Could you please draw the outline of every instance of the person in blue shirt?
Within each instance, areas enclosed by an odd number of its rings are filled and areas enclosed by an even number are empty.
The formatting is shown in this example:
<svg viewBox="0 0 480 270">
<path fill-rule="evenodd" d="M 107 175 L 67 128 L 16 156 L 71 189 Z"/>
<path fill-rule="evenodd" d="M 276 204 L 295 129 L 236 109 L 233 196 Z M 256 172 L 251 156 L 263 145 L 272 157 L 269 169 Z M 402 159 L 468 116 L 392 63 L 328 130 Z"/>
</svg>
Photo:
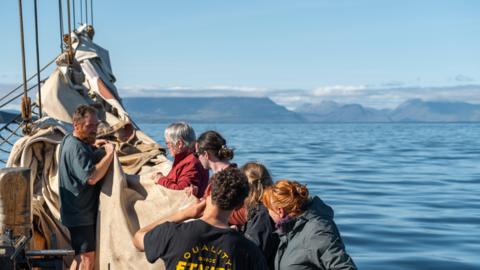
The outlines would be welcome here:
<svg viewBox="0 0 480 270">
<path fill-rule="evenodd" d="M 95 260 L 96 234 L 96 223 L 100 190 L 100 182 L 107 172 L 113 159 L 115 146 L 102 140 L 96 140 L 98 121 L 95 108 L 87 105 L 80 105 L 73 114 L 73 133 L 66 135 L 61 144 L 61 153 L 59 163 L 60 216 L 62 224 L 66 226 L 70 233 L 70 243 L 75 252 L 75 258 L 70 269 L 93 269 Z M 103 149 L 98 148 L 103 145 Z"/>
</svg>

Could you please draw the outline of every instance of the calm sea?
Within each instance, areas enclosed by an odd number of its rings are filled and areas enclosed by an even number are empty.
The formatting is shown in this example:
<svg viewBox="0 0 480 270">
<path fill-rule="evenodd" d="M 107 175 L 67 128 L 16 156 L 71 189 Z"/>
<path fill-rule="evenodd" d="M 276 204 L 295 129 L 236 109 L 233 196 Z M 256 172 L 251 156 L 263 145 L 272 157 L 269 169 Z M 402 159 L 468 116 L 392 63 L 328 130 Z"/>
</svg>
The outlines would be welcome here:
<svg viewBox="0 0 480 270">
<path fill-rule="evenodd" d="M 480 124 L 283 124 L 279 125 L 241 124 L 203 124 L 193 125 L 198 135 L 209 128 L 219 131 L 226 137 L 228 144 L 236 148 L 234 161 L 240 165 L 248 161 L 259 161 L 267 166 L 275 179 L 287 178 L 307 183 L 311 192 L 319 196 L 335 209 L 335 219 L 344 239 L 348 251 L 361 270 L 409 269 L 480 269 Z M 141 127 L 163 144 L 163 131 L 165 125 L 145 125 Z"/>
<path fill-rule="evenodd" d="M 259 161 L 267 166 L 275 179 L 286 178 L 306 183 L 312 193 L 318 195 L 335 210 L 335 219 L 344 239 L 348 251 L 360 269 L 370 270 L 423 269 L 447 270 L 480 269 L 480 124 L 279 124 L 275 125 L 247 124 L 193 124 L 198 136 L 204 130 L 213 129 L 220 132 L 226 137 L 228 144 L 236 149 L 234 161 L 240 165 L 248 161 Z M 163 144 L 163 131 L 167 124 L 139 124 L 145 132 Z"/>
</svg>

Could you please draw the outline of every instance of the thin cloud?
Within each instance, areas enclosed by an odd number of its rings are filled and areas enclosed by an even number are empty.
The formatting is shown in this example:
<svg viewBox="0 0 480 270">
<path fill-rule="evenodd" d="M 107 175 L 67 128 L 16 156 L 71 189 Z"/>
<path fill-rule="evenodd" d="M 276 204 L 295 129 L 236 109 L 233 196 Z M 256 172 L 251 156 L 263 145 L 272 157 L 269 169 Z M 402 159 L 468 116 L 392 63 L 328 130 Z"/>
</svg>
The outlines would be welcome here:
<svg viewBox="0 0 480 270">
<path fill-rule="evenodd" d="M 455 81 L 460 82 L 471 82 L 475 81 L 474 79 L 470 77 L 465 75 L 460 74 L 455 77 Z"/>
<path fill-rule="evenodd" d="M 154 89 L 147 89 L 130 87 L 120 89 L 121 96 L 140 96 L 163 97 L 217 97 L 226 96 L 249 97 L 268 97 L 275 102 L 288 108 L 293 109 L 306 104 L 315 104 L 329 100 L 344 104 L 356 103 L 367 107 L 371 107 L 379 109 L 388 108 L 394 108 L 403 102 L 409 99 L 420 99 L 428 101 L 460 101 L 480 104 L 480 85 L 466 85 L 442 87 L 372 87 L 361 85 L 342 85 L 324 86 L 311 89 L 272 89 L 241 86 L 216 86 L 212 87 L 198 88 L 194 88 L 179 86 L 167 86 Z"/>
</svg>

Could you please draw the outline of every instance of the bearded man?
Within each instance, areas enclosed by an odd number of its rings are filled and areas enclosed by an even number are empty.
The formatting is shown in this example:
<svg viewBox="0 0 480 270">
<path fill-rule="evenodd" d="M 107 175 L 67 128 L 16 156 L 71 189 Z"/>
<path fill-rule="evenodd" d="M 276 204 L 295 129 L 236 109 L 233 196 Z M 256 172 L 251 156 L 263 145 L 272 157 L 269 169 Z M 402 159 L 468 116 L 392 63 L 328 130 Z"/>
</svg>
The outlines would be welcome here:
<svg viewBox="0 0 480 270">
<path fill-rule="evenodd" d="M 61 145 L 61 154 L 59 164 L 59 185 L 61 208 L 60 206 L 61 221 L 70 231 L 71 245 L 75 252 L 75 259 L 69 269 L 93 269 L 95 260 L 96 234 L 96 222 L 100 190 L 100 182 L 107 172 L 113 159 L 114 146 L 103 140 L 96 140 L 98 121 L 95 108 L 87 105 L 80 105 L 73 114 L 73 133 L 65 136 Z M 98 148 L 103 145 L 103 150 Z"/>
</svg>

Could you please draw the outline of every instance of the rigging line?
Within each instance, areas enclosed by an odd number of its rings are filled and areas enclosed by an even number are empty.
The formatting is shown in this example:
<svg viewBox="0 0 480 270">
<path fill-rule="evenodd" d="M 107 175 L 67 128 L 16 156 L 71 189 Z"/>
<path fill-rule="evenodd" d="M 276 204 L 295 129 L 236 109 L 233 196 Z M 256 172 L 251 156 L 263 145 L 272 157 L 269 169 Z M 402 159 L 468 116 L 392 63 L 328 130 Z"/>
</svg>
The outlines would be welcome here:
<svg viewBox="0 0 480 270">
<path fill-rule="evenodd" d="M 59 18 L 60 36 L 60 44 L 61 52 L 62 54 L 64 50 L 63 47 L 63 31 L 64 33 L 63 24 L 63 15 L 62 0 L 58 0 L 59 12 Z"/>
<path fill-rule="evenodd" d="M 94 23 L 93 20 L 93 0 L 90 0 L 90 8 L 91 22 L 92 27 Z"/>
<path fill-rule="evenodd" d="M 88 0 L 85 0 L 85 24 L 89 25 L 88 24 Z"/>
<path fill-rule="evenodd" d="M 12 98 L 6 102 L 0 105 L 0 109 L 1 108 L 7 105 L 14 100 L 19 97 L 23 95 L 25 93 L 21 93 L 17 95 Z M 35 88 L 36 86 L 36 84 L 32 86 L 26 91 L 28 92 Z"/>
<path fill-rule="evenodd" d="M 80 0 L 79 7 L 80 5 L 80 23 L 83 23 L 83 0 Z"/>
<path fill-rule="evenodd" d="M 21 116 L 21 114 L 18 115 L 10 120 L 9 122 L 2 127 L 0 128 L 0 132 L 4 130 L 5 129 L 7 129 L 11 132 L 13 132 L 9 129 L 8 128 L 8 126 L 15 123 L 15 124 L 20 125 L 21 123 L 22 122 L 18 122 L 18 118 L 22 117 Z M 2 139 L 4 138 L 0 135 L 0 136 Z"/>
<path fill-rule="evenodd" d="M 68 33 L 69 51 L 69 57 L 68 55 L 69 64 L 72 64 L 73 60 L 73 59 L 70 58 L 73 58 L 72 44 L 71 31 L 72 33 L 71 26 L 71 13 L 70 4 L 70 0 L 67 0 L 68 19 Z"/>
<path fill-rule="evenodd" d="M 23 83 L 16 87 L 16 88 L 12 90 L 8 93 L 4 95 L 4 96 L 0 98 L 0 101 L 4 100 L 7 97 L 22 87 L 23 87 Z M 41 69 L 40 71 L 44 71 L 47 68 L 53 63 L 55 62 L 56 58 L 55 58 L 52 60 Z M 27 82 L 31 81 L 32 79 L 36 77 L 36 73 L 29 78 L 28 77 Z"/>
<path fill-rule="evenodd" d="M 39 114 L 40 118 L 42 117 L 42 113 L 41 94 L 41 85 L 40 80 L 41 82 L 40 73 L 41 73 L 40 68 L 40 64 L 39 47 L 38 28 L 38 15 L 37 4 L 37 0 L 34 0 L 34 4 L 35 22 L 35 31 L 36 45 L 36 49 L 37 79 L 38 92 L 39 102 Z"/>
<path fill-rule="evenodd" d="M 77 1 L 73 0 L 73 24 L 75 28 L 76 22 L 76 13 L 75 2 Z"/>
<path fill-rule="evenodd" d="M 26 100 L 27 98 L 27 88 L 26 71 L 25 52 L 24 32 L 23 23 L 23 15 L 22 4 L 22 0 L 18 0 L 19 6 L 20 27 L 21 40 L 22 60 L 22 76 L 23 80 L 24 96 Z"/>
<path fill-rule="evenodd" d="M 11 129 L 7 126 L 4 128 L 11 133 L 15 133 L 16 136 L 20 137 L 22 136 L 16 133 L 15 132 L 15 131 Z"/>
<path fill-rule="evenodd" d="M 0 151 L 4 153 L 10 154 L 10 151 L 5 150 L 1 148 L 0 147 Z M 2 160 L 0 160 L 0 161 L 4 161 Z"/>
<path fill-rule="evenodd" d="M 13 145 L 12 143 L 8 141 L 13 135 L 13 133 L 9 135 L 4 141 L 5 142 L 0 143 L 0 146 L 4 144 L 6 141 L 9 145 L 13 146 Z M 15 133 L 23 126 L 20 125 L 16 128 Z"/>
</svg>

